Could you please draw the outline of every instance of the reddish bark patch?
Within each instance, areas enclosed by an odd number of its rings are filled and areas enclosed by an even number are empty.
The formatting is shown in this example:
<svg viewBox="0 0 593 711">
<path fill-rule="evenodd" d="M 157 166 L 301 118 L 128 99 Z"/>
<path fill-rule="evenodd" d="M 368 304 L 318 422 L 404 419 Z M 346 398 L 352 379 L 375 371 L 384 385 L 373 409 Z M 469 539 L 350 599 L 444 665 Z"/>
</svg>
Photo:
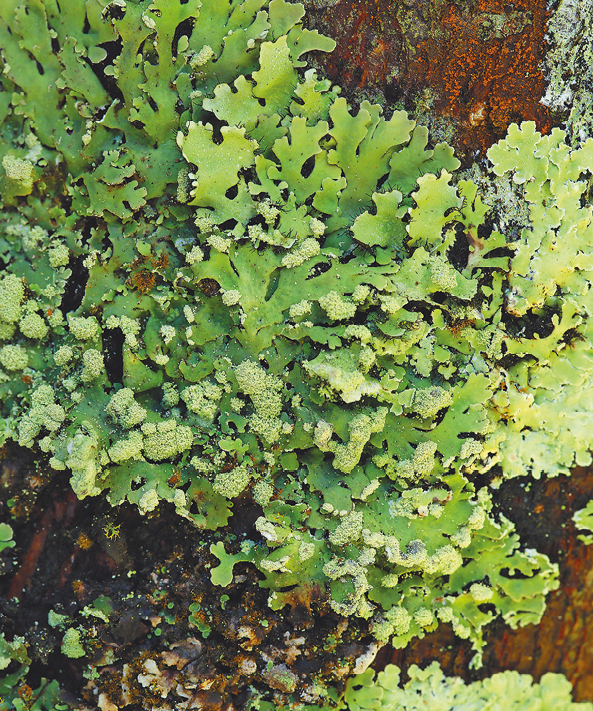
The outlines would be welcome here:
<svg viewBox="0 0 593 711">
<path fill-rule="evenodd" d="M 66 528 L 72 523 L 79 502 L 73 491 L 69 491 L 65 501 L 54 500 L 52 507 L 47 509 L 43 515 L 37 529 L 33 535 L 26 552 L 23 556 L 22 563 L 11 581 L 7 594 L 8 598 L 16 598 L 21 601 L 24 589 L 32 583 L 31 579 L 37 569 L 39 561 L 44 549 L 47 538 L 56 523 Z"/>
<path fill-rule="evenodd" d="M 545 84 L 540 66 L 546 49 L 545 30 L 549 13 L 546 0 L 475 0 L 461 3 L 450 0 L 341 0 L 331 8 L 316 8 L 318 1 L 308 0 L 309 25 L 336 39 L 337 46 L 332 54 L 317 57 L 325 72 L 355 98 L 384 94 L 388 102 L 399 102 L 411 112 L 419 100 L 422 113 L 422 91 L 429 89 L 435 101 L 427 109 L 451 120 L 456 136 L 455 146 L 461 157 L 470 162 L 503 136 L 510 123 L 533 119 L 542 133 L 548 133 L 553 123 L 547 108 L 539 103 Z"/>
</svg>

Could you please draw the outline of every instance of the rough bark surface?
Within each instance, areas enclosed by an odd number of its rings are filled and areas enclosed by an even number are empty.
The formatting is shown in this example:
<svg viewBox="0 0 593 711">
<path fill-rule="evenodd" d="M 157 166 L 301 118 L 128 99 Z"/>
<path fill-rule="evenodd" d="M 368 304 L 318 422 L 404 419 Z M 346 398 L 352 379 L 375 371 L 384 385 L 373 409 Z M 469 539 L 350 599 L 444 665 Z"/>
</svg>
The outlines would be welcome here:
<svg viewBox="0 0 593 711">
<path fill-rule="evenodd" d="M 449 140 L 466 164 L 482 154 L 490 145 L 503 137 L 510 123 L 533 119 L 544 134 L 550 130 L 552 122 L 548 109 L 538 102 L 546 86 L 540 65 L 545 53 L 545 28 L 549 13 L 546 0 L 516 0 L 510 3 L 497 0 L 473 0 L 469 2 L 456 2 L 448 0 L 338 0 L 337 4 L 323 0 L 305 1 L 309 26 L 334 38 L 338 46 L 330 55 L 317 58 L 325 74 L 337 82 L 354 98 L 370 97 L 399 105 L 416 115 L 421 123 L 430 123 L 439 140 Z"/>
</svg>

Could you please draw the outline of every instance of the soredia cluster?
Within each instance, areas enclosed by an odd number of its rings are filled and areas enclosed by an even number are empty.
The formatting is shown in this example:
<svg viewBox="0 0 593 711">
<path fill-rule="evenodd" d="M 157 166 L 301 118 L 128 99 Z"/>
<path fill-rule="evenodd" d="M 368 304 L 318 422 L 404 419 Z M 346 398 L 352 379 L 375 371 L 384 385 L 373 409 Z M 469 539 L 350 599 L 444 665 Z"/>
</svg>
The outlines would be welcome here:
<svg viewBox="0 0 593 711">
<path fill-rule="evenodd" d="M 378 642 L 400 647 L 446 623 L 473 644 L 479 664 L 483 627 L 500 615 L 512 628 L 540 621 L 546 593 L 557 586 L 557 566 L 535 550 L 522 550 L 512 522 L 493 513 L 488 481 L 524 475 L 556 475 L 591 461 L 593 373 L 593 211 L 586 198 L 593 162 L 593 139 L 572 150 L 559 128 L 542 137 L 531 123 L 515 126 L 488 152 L 492 181 L 511 181 L 522 205 L 520 229 L 505 231 L 471 181 L 454 178 L 459 162 L 446 144 L 429 145 L 427 131 L 398 110 L 387 117 L 378 105 L 349 106 L 337 89 L 306 66 L 307 51 L 331 51 L 334 42 L 302 27 L 303 7 L 283 0 L 72 1 L 62 13 L 54 2 L 4 0 L 1 7 L 0 182 L 3 204 L 0 228 L 0 374 L 1 436 L 46 453 L 53 470 L 66 470 L 77 497 L 104 496 L 113 507 L 127 500 L 145 515 L 165 502 L 213 538 L 213 585 L 229 580 L 236 561 L 256 566 L 271 609 L 280 610 L 295 596 L 320 588 L 340 616 L 365 618 Z M 227 525 L 249 500 L 261 510 L 249 538 L 234 544 Z"/>
</svg>

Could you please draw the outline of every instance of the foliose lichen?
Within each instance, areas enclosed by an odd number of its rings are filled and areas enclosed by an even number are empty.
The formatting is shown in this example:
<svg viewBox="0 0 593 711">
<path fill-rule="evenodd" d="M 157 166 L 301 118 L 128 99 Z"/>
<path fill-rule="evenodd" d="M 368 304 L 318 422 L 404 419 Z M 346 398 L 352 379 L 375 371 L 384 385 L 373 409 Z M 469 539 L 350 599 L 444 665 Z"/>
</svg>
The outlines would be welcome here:
<svg viewBox="0 0 593 711">
<path fill-rule="evenodd" d="M 584 199 L 593 168 L 593 138 L 571 150 L 559 128 L 544 137 L 528 121 L 487 151 L 495 177 L 513 176 L 529 224 L 515 236 L 489 227 L 487 206 L 471 180 L 453 180 L 459 162 L 445 143 L 428 148 L 427 133 L 400 110 L 385 118 L 380 107 L 364 101 L 355 112 L 331 83 L 307 69 L 303 55 L 312 50 L 331 51 L 334 42 L 302 27 L 303 7 L 283 0 L 72 2 L 65 13 L 38 1 L 27 10 L 12 0 L 0 10 L 2 207 L 0 241 L 1 437 L 47 452 L 54 470 L 69 469 L 77 497 L 104 495 L 113 507 L 127 500 L 146 516 L 164 501 L 197 527 L 214 533 L 212 584 L 228 585 L 235 561 L 255 565 L 273 611 L 315 586 L 324 590 L 335 613 L 367 620 L 378 641 L 400 647 L 448 622 L 459 637 L 471 639 L 479 665 L 483 627 L 500 615 L 512 628 L 540 621 L 547 592 L 557 587 L 558 567 L 537 551 L 522 551 L 511 521 L 495 514 L 484 475 L 496 469 L 502 477 L 556 475 L 591 461 L 592 313 L 593 211 Z M 235 553 L 224 526 L 249 497 L 262 509 L 250 539 Z"/>
<path fill-rule="evenodd" d="M 24 638 L 15 636 L 12 641 L 7 641 L 4 634 L 0 632 L 0 671 L 9 670 L 0 680 L 0 708 L 7 709 L 45 711 L 63 710 L 68 707 L 60 702 L 59 694 L 60 690 L 58 683 L 54 680 L 50 681 L 42 677 L 39 681 L 39 686 L 33 688 L 28 685 L 28 675 L 32 661 L 27 652 L 27 645 Z"/>
<path fill-rule="evenodd" d="M 373 670 L 369 669 L 365 673 L 349 679 L 345 696 L 346 708 L 350 711 L 360 711 L 380 708 L 413 711 L 425 708 L 433 702 L 441 710 L 484 708 L 521 710 L 528 708 L 540 709 L 557 708 L 563 711 L 589 711 L 593 706 L 589 703 L 574 703 L 571 699 L 571 685 L 563 675 L 550 673 L 543 675 L 539 683 L 534 683 L 532 676 L 511 671 L 495 674 L 489 678 L 467 684 L 457 677 L 446 677 L 437 663 L 433 663 L 424 669 L 412 664 L 409 670 L 409 680 L 402 685 L 400 679 L 400 670 L 395 665 L 389 665 L 375 677 Z"/>
</svg>

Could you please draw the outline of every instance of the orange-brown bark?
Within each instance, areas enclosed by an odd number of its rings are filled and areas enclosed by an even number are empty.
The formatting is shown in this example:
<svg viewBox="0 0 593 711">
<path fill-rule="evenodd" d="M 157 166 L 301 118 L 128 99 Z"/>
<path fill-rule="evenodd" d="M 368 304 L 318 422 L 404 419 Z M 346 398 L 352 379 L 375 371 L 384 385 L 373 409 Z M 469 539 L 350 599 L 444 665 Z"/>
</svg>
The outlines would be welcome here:
<svg viewBox="0 0 593 711">
<path fill-rule="evenodd" d="M 310 0 L 307 6 L 311 26 L 336 39 L 337 46 L 333 53 L 318 58 L 329 77 L 355 96 L 384 94 L 388 102 L 400 102 L 409 110 L 419 102 L 422 113 L 423 90 L 429 89 L 432 103 L 430 109 L 438 115 L 450 120 L 456 135 L 456 150 L 469 162 L 503 136 L 510 123 L 533 119 L 543 133 L 549 132 L 553 122 L 547 108 L 539 102 L 545 90 L 541 64 L 546 52 L 545 29 L 549 13 L 546 0 L 478 0 L 460 3 L 453 0 L 416 0 L 412 2 L 388 0 L 342 0 L 330 8 L 318 8 L 319 2 Z"/>
</svg>

